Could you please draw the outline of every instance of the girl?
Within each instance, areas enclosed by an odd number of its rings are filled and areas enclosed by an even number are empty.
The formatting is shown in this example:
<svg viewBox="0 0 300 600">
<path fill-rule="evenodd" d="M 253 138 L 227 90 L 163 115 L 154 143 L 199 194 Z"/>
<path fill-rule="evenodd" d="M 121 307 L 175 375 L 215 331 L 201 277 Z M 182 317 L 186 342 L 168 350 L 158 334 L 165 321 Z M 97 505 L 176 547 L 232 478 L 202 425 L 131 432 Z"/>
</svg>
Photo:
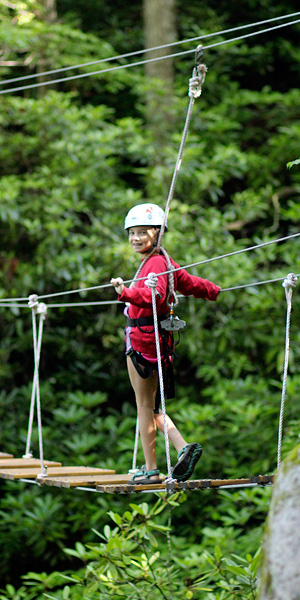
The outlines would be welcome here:
<svg viewBox="0 0 300 600">
<path fill-rule="evenodd" d="M 111 279 L 111 284 L 115 287 L 119 300 L 130 305 L 127 310 L 126 345 L 127 365 L 129 376 L 135 395 L 139 420 L 140 433 L 145 460 L 145 464 L 140 471 L 134 474 L 131 481 L 138 484 L 151 483 L 155 484 L 161 482 L 156 460 L 156 428 L 163 432 L 163 415 L 155 404 L 158 382 L 157 357 L 153 324 L 152 297 L 151 289 L 145 286 L 145 279 L 138 279 L 132 287 L 127 288 L 120 277 Z M 170 270 L 164 252 L 158 251 L 156 247 L 160 228 L 164 221 L 164 211 L 155 204 L 145 203 L 132 208 L 126 216 L 124 229 L 128 231 L 130 247 L 142 258 L 142 266 L 138 273 L 138 278 L 144 278 L 151 273 L 162 273 Z M 179 481 L 184 481 L 190 477 L 202 453 L 202 446 L 198 443 L 188 444 L 169 417 L 167 415 L 166 420 L 169 439 L 177 451 L 177 462 L 171 474 Z M 184 268 L 174 272 L 174 291 L 178 291 L 182 294 L 215 301 L 221 288 L 209 281 L 189 274 Z M 168 301 L 168 275 L 159 275 L 156 290 L 157 311 L 159 320 L 165 319 L 169 311 Z M 172 363 L 172 334 L 160 330 L 160 341 L 162 361 L 167 368 Z M 169 259 L 175 269 L 179 267 L 170 257 Z"/>
</svg>

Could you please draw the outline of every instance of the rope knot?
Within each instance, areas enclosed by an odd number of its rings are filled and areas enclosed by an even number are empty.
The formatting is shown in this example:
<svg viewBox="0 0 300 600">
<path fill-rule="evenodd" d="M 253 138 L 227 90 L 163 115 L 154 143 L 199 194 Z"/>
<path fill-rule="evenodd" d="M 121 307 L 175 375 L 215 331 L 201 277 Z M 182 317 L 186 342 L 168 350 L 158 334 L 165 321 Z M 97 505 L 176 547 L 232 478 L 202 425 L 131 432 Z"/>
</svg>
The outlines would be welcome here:
<svg viewBox="0 0 300 600">
<path fill-rule="evenodd" d="M 37 308 L 37 314 L 42 314 L 40 315 L 45 316 L 47 312 L 47 306 L 46 304 L 41 302 L 42 303 L 38 303 Z"/>
<path fill-rule="evenodd" d="M 155 291 L 158 295 L 156 288 L 158 282 L 158 278 L 157 274 L 152 272 L 153 273 L 149 273 L 148 276 L 147 280 L 145 282 L 145 286 L 149 288 L 155 289 Z"/>
<path fill-rule="evenodd" d="M 202 91 L 201 87 L 204 82 L 206 73 L 207 72 L 207 68 L 205 64 L 202 63 L 195 68 L 194 67 L 192 79 L 190 77 L 189 84 L 189 92 L 188 94 L 190 98 L 197 98 L 201 95 L 201 91 Z"/>
<path fill-rule="evenodd" d="M 297 276 L 293 273 L 289 273 L 284 281 L 283 280 L 282 286 L 285 288 L 286 292 L 290 290 L 292 288 L 296 286 L 297 280 Z"/>
<path fill-rule="evenodd" d="M 167 493 L 174 493 L 176 488 L 177 479 L 175 479 L 171 476 L 169 476 L 165 478 L 166 489 Z"/>
<path fill-rule="evenodd" d="M 38 306 L 38 296 L 35 294 L 33 294 L 29 296 L 28 306 L 31 308 L 39 307 Z"/>
</svg>

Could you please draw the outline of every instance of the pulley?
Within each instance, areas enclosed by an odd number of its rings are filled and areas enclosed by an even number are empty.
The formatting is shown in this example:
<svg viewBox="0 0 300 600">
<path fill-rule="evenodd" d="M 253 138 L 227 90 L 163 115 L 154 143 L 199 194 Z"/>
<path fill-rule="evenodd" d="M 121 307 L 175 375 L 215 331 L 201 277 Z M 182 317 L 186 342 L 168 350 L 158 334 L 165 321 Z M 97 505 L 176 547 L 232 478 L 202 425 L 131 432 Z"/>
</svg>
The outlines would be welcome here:
<svg viewBox="0 0 300 600">
<path fill-rule="evenodd" d="M 167 331 L 179 331 L 183 329 L 186 325 L 186 322 L 178 317 L 174 315 L 174 303 L 172 302 L 170 306 L 170 315 L 160 323 L 161 328 Z"/>
</svg>

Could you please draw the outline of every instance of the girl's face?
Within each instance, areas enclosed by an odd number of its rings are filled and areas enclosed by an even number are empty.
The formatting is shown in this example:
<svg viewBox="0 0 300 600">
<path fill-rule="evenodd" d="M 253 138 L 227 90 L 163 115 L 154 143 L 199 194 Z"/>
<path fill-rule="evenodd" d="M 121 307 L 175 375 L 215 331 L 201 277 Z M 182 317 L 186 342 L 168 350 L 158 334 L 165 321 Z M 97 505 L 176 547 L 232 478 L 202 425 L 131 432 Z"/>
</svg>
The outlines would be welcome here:
<svg viewBox="0 0 300 600">
<path fill-rule="evenodd" d="M 151 250 L 157 238 L 158 232 L 157 230 L 151 227 L 141 226 L 135 227 L 129 227 L 129 242 L 132 248 L 135 252 L 144 254 Z"/>
</svg>

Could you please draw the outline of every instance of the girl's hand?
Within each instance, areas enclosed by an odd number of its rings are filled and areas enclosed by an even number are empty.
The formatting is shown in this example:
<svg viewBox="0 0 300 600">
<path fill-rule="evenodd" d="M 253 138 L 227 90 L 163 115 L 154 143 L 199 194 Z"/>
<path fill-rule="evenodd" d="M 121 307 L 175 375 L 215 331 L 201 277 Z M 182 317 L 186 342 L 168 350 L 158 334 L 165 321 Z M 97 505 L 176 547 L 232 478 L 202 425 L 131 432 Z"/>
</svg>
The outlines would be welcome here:
<svg viewBox="0 0 300 600">
<path fill-rule="evenodd" d="M 115 288 L 116 292 L 120 295 L 121 295 L 125 287 L 123 281 L 121 277 L 116 277 L 118 278 L 112 278 L 110 281 L 110 282 Z"/>
</svg>

